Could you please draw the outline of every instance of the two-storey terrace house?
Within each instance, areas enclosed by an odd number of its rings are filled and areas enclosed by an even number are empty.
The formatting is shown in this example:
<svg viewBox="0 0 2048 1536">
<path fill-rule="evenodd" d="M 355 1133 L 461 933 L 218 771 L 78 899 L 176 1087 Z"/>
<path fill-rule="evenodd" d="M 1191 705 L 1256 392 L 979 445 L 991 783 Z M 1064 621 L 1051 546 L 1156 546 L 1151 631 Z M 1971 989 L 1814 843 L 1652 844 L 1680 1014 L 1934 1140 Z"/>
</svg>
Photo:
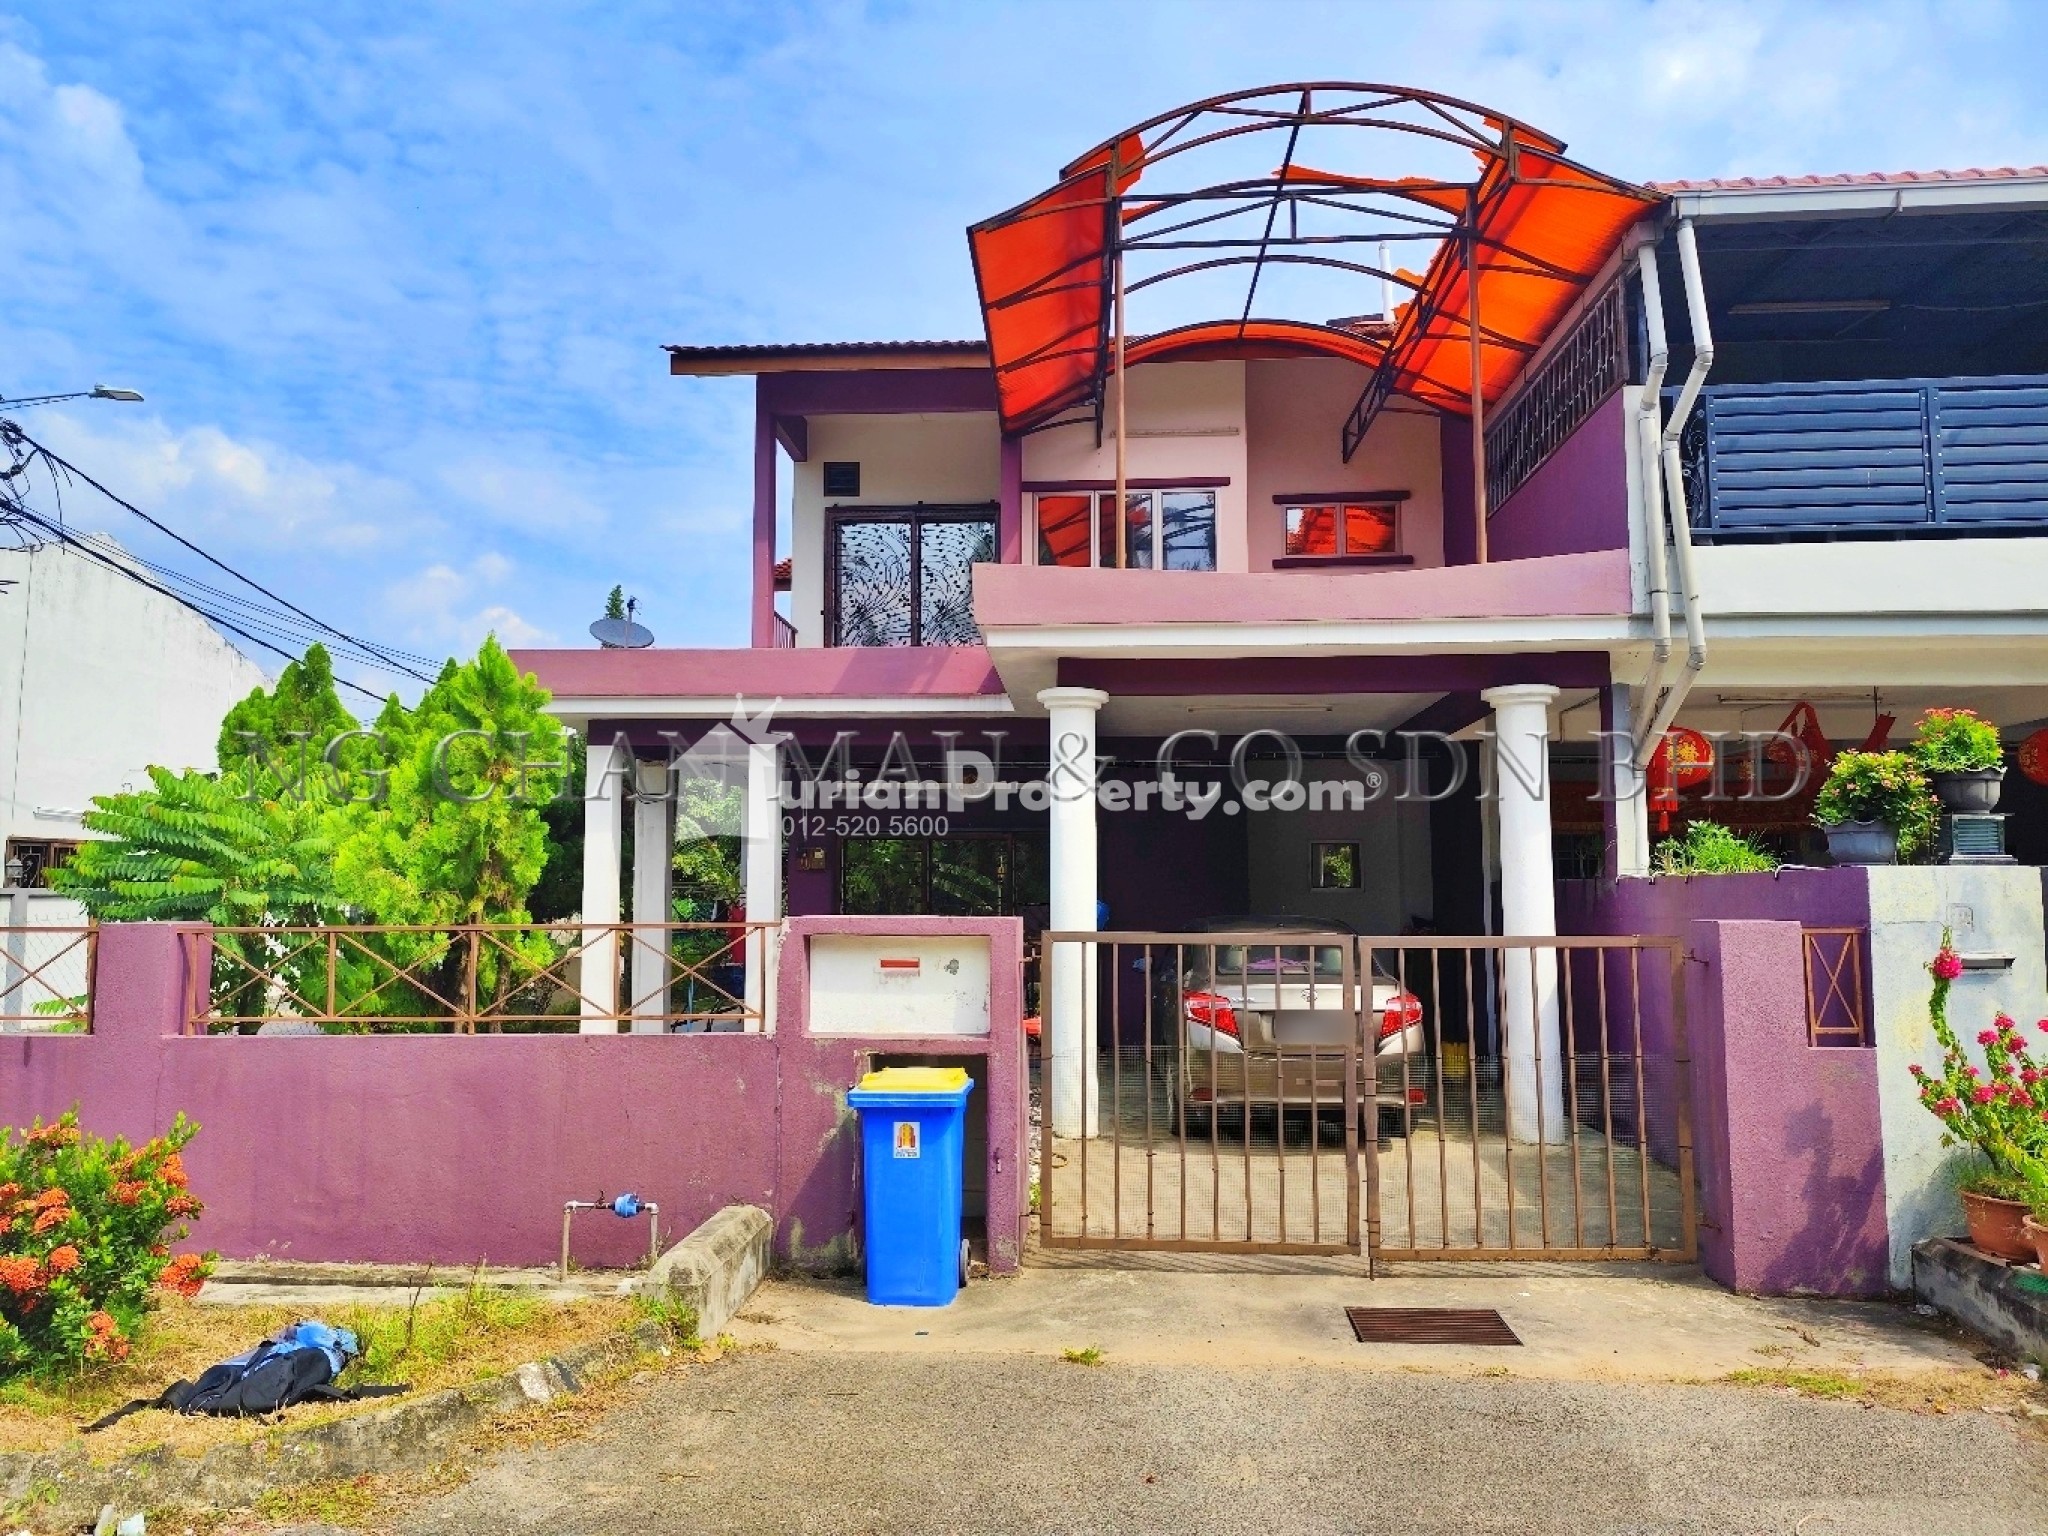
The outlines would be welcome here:
<svg viewBox="0 0 2048 1536">
<path fill-rule="evenodd" d="M 1371 935 L 1554 935 L 1559 878 L 1643 874 L 1659 831 L 1707 813 L 1811 857 L 1810 800 L 1771 754 L 1726 747 L 1721 801 L 1654 804 L 1645 775 L 1668 730 L 1771 731 L 1854 746 L 1934 705 L 1974 706 L 2020 738 L 2048 719 L 2048 169 L 1630 184 L 1569 160 L 1559 140 L 1497 113 L 1422 91 L 1316 83 L 1190 104 L 1101 142 L 1042 191 L 967 232 L 985 334 L 973 340 L 670 347 L 671 373 L 754 381 L 753 645 L 745 649 L 520 652 L 589 741 L 592 776 L 621 772 L 620 743 L 659 784 L 672 754 L 727 732 L 749 788 L 742 830 L 748 919 L 818 912 L 1015 913 L 1059 931 L 1181 931 L 1236 913 L 1335 921 Z M 673 810 L 590 800 L 583 917 L 666 919 Z M 2032 862 L 2048 847 L 2048 798 L 2014 774 L 2009 845 Z M 1079 1017 L 1049 1020 L 1056 1053 L 1084 1072 Z M 1077 1099 L 1054 1083 L 1054 1118 L 1073 1120 Z M 634 869 L 620 868 L 624 819 L 635 823 Z M 952 777 L 950 798 L 902 788 Z"/>
</svg>

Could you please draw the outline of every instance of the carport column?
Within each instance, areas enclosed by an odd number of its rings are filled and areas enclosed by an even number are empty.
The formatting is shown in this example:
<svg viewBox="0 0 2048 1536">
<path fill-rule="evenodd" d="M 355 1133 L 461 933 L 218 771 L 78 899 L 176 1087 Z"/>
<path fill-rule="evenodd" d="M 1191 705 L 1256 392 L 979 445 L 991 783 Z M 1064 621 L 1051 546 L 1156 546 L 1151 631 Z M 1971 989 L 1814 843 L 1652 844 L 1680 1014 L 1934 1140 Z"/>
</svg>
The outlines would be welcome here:
<svg viewBox="0 0 2048 1536">
<path fill-rule="evenodd" d="M 1057 686 L 1036 695 L 1049 714 L 1050 925 L 1054 931 L 1091 932 L 1097 930 L 1096 716 L 1109 697 L 1099 690 Z M 1098 1119 L 1096 945 L 1079 943 L 1056 945 L 1047 960 L 1053 1006 L 1047 1024 L 1050 1070 L 1050 1110 L 1054 1135 L 1094 1135 Z"/>
<path fill-rule="evenodd" d="M 1532 684 L 1492 688 L 1481 694 L 1494 711 L 1495 791 L 1498 801 L 1503 936 L 1555 938 L 1556 916 L 1548 769 L 1548 707 L 1559 694 L 1555 686 Z M 1562 1142 L 1569 1136 L 1564 1114 L 1562 1046 L 1559 1028 L 1557 951 L 1552 947 L 1506 948 L 1499 952 L 1505 1005 L 1503 1053 L 1509 1136 L 1519 1142 Z"/>
<path fill-rule="evenodd" d="M 670 1005 L 671 967 L 667 928 L 652 929 L 643 925 L 670 923 L 674 844 L 674 804 L 670 764 L 665 760 L 637 762 L 634 808 L 633 931 L 628 941 L 631 1031 L 637 1033 L 664 1033 Z"/>
<path fill-rule="evenodd" d="M 614 764 L 614 746 L 592 743 L 587 747 L 583 868 L 581 915 L 585 925 L 578 962 L 582 1033 L 617 1033 L 618 923 L 620 919 L 621 827 L 624 775 L 632 770 L 630 759 Z"/>
<path fill-rule="evenodd" d="M 784 851 L 780 745 L 775 741 L 748 743 L 746 763 L 747 778 L 742 827 L 745 912 L 749 923 L 781 921 L 782 915 Z M 760 1020 L 759 1029 L 771 1028 L 774 993 L 773 970 L 778 953 L 774 931 L 748 929 L 744 942 L 744 953 L 736 957 L 745 964 L 744 1001 L 749 1014 Z"/>
</svg>

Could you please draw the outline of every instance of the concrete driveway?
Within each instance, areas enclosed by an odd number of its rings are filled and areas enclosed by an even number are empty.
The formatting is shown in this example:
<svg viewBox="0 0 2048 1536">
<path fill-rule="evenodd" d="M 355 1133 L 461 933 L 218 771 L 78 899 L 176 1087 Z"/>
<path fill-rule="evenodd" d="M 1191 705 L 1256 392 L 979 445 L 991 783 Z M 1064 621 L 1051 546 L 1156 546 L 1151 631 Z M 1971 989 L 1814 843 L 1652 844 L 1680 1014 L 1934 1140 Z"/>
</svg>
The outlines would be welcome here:
<svg viewBox="0 0 2048 1536">
<path fill-rule="evenodd" d="M 1396 1532 L 1751 1533 L 2022 1533 L 2048 1529 L 2048 1449 L 2020 1410 L 1911 1413 L 1752 1387 L 1686 1383 L 1749 1368 L 1981 1379 L 1984 1371 L 1953 1343 L 1898 1309 L 1742 1301 L 1685 1276 L 1621 1279 L 1570 1276 L 1368 1282 L 1327 1276 L 1205 1276 L 1033 1271 L 1016 1280 L 979 1284 L 944 1312 L 868 1309 L 849 1288 L 775 1283 L 758 1294 L 736 1329 L 755 1346 L 710 1367 L 659 1377 L 573 1444 L 503 1453 L 461 1489 L 412 1510 L 399 1528 L 414 1533 L 921 1532 Z M 1358 1346 L 1342 1328 L 1341 1305 L 1416 1303 L 1497 1306 L 1528 1342 L 1522 1349 Z M 1065 1364 L 1059 1352 L 1095 1345 L 1101 1365 Z"/>
</svg>

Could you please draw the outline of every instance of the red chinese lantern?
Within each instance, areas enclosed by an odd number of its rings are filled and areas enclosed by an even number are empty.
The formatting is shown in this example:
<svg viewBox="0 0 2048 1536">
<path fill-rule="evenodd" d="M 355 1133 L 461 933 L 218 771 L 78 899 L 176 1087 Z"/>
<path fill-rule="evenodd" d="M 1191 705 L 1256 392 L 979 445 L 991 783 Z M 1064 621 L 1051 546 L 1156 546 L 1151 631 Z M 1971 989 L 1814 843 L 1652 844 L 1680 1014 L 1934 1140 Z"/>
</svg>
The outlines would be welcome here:
<svg viewBox="0 0 2048 1536">
<path fill-rule="evenodd" d="M 1679 792 L 1706 782 L 1714 773 L 1713 745 L 1700 731 L 1684 727 L 1675 727 L 1665 733 L 1652 757 L 1648 772 L 1650 808 L 1658 814 L 1658 832 L 1668 832 L 1672 814 L 1679 809 Z"/>
<path fill-rule="evenodd" d="M 2022 742 L 2018 750 L 2017 759 L 2020 769 L 2029 779 L 2038 784 L 2048 785 L 2048 728 L 2033 733 Z"/>
</svg>

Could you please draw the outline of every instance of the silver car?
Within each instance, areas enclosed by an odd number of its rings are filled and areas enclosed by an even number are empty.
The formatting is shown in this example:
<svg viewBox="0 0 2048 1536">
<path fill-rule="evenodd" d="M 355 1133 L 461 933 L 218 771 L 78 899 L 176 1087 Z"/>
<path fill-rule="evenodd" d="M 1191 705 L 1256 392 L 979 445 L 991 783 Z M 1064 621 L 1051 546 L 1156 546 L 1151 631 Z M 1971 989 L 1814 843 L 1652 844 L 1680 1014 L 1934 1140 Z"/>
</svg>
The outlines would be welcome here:
<svg viewBox="0 0 2048 1536">
<path fill-rule="evenodd" d="M 1184 1126 L 1204 1125 L 1216 1110 L 1271 1106 L 1279 1110 L 1342 1110 L 1345 1047 L 1354 1041 L 1359 1003 L 1366 1003 L 1376 1071 L 1371 1085 L 1360 1079 L 1359 1093 L 1372 1092 L 1382 1115 L 1404 1130 L 1411 1112 L 1427 1102 L 1430 1077 L 1424 1009 L 1420 1000 L 1375 966 L 1362 999 L 1344 984 L 1344 954 L 1356 937 L 1323 919 L 1246 917 L 1210 920 L 1202 929 L 1217 936 L 1211 944 L 1187 947 L 1187 962 L 1165 1016 L 1176 1019 L 1185 1049 L 1174 1053 L 1176 1115 Z M 1301 934 L 1299 944 L 1258 942 L 1252 935 Z"/>
</svg>

